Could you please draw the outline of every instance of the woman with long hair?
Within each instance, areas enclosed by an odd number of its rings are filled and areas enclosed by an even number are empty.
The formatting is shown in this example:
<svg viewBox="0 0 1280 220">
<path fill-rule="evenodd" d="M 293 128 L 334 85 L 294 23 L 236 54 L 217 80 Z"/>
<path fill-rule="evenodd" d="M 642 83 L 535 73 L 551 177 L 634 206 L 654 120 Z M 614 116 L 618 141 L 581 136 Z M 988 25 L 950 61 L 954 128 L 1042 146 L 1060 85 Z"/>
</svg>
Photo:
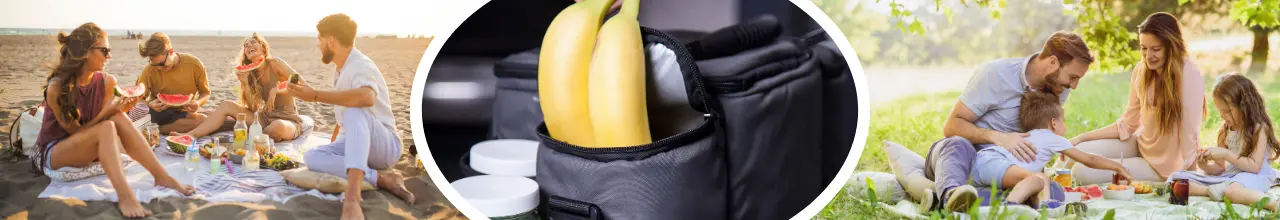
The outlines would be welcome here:
<svg viewBox="0 0 1280 220">
<path fill-rule="evenodd" d="M 1136 179 L 1146 181 L 1163 181 L 1173 173 L 1191 168 L 1195 153 L 1199 146 L 1199 132 L 1206 110 L 1203 77 L 1188 54 L 1178 19 L 1169 13 L 1160 12 L 1150 15 L 1139 27 L 1139 43 L 1141 47 L 1142 60 L 1132 73 L 1127 106 L 1123 114 L 1114 124 L 1082 134 L 1072 139 L 1072 144 L 1085 151 L 1121 161 L 1129 169 Z M 1078 165 L 1073 167 L 1073 176 L 1083 184 L 1111 182 L 1113 172 L 1093 169 Z"/>
<path fill-rule="evenodd" d="M 249 37 L 245 39 L 240 52 L 237 56 L 237 64 L 245 68 L 237 68 L 236 75 L 240 83 L 239 102 L 223 101 L 216 110 L 209 114 L 209 118 L 220 119 L 231 117 L 244 112 L 248 117 L 246 123 L 250 124 L 255 120 L 263 126 L 263 132 L 272 139 L 278 141 L 293 140 L 301 134 L 301 119 L 297 112 L 295 99 L 290 95 L 278 93 L 276 87 L 278 82 L 289 80 L 290 76 L 296 73 L 284 60 L 270 56 L 270 46 L 265 39 L 256 32 Z M 190 132 L 186 134 L 198 137 L 207 135 L 222 126 L 223 120 L 205 120 Z M 260 113 L 261 118 L 257 118 L 254 113 Z"/>
<path fill-rule="evenodd" d="M 110 57 L 110 46 L 106 32 L 93 23 L 84 23 L 69 34 L 60 32 L 56 38 L 60 45 L 58 61 L 52 63 L 45 90 L 45 110 L 42 127 L 37 140 L 38 151 L 32 158 L 33 165 L 44 175 L 57 176 L 60 169 L 66 167 L 87 167 L 98 161 L 118 196 L 118 206 L 125 217 L 136 218 L 149 216 L 151 212 L 140 205 L 125 179 L 120 153 L 121 149 L 145 168 L 153 176 L 156 185 L 177 190 L 187 196 L 195 190 L 190 186 L 181 184 L 168 174 L 142 136 L 123 113 L 136 105 L 138 98 L 116 98 L 113 92 L 117 84 L 115 77 L 102 71 Z"/>
</svg>

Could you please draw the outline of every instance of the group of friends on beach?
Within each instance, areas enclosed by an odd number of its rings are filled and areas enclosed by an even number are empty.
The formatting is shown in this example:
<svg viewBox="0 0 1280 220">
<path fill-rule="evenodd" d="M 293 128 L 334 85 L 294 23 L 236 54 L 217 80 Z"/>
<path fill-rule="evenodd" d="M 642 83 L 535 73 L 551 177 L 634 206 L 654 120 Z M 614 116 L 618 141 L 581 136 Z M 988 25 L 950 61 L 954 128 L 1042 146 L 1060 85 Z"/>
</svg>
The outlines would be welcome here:
<svg viewBox="0 0 1280 220">
<path fill-rule="evenodd" d="M 1054 208 L 1064 204 L 1048 196 L 1051 187 L 1057 187 L 1043 171 L 1057 152 L 1066 157 L 1061 167 L 1070 168 L 1077 184 L 1088 185 L 1113 182 L 1113 175 L 1134 181 L 1163 182 L 1173 179 L 1188 179 L 1190 196 L 1207 196 L 1216 201 L 1228 199 L 1233 203 L 1251 205 L 1265 198 L 1277 175 L 1271 164 L 1280 149 L 1264 100 L 1255 84 L 1246 76 L 1234 72 L 1219 76 L 1210 94 L 1223 123 L 1212 146 L 1201 147 L 1200 132 L 1208 107 L 1203 76 L 1188 53 L 1179 21 L 1172 14 L 1162 12 L 1149 15 L 1138 29 L 1142 60 L 1133 70 L 1127 102 L 1120 117 L 1112 124 L 1069 139 L 1065 137 L 1066 127 L 1063 103 L 1095 60 L 1079 34 L 1061 31 L 1050 35 L 1040 52 L 1023 58 L 1000 59 L 987 63 L 977 70 L 948 116 L 943 129 L 944 138 L 934 143 L 924 158 L 896 144 L 886 144 L 886 149 L 894 158 L 901 154 L 924 163 L 923 170 L 898 169 L 910 165 L 896 164 L 894 170 L 907 193 L 920 203 L 921 211 L 965 212 L 978 201 L 978 188 L 994 187 L 1006 193 L 1004 204 Z M 1276 212 L 1278 200 L 1272 199 L 1264 208 Z"/>
<path fill-rule="evenodd" d="M 139 203 L 126 181 L 120 154 L 125 153 L 147 170 L 154 178 L 156 185 L 176 190 L 190 196 L 195 190 L 192 186 L 181 184 L 165 170 L 143 136 L 125 113 L 141 102 L 148 107 L 152 122 L 159 125 L 160 132 L 198 137 L 229 129 L 234 123 L 233 115 L 244 114 L 265 126 L 263 132 L 276 141 L 294 140 L 302 134 L 301 120 L 296 108 L 296 100 L 331 104 L 341 131 L 332 143 L 306 151 L 303 160 L 309 170 L 346 178 L 350 183 L 343 200 L 343 219 L 362 219 L 360 181 L 365 181 L 393 193 L 411 204 L 415 200 L 404 184 L 404 177 L 390 169 L 401 157 L 402 143 L 395 130 L 389 91 L 381 73 L 373 61 L 354 46 L 357 24 L 346 14 L 334 14 L 325 17 L 316 24 L 317 46 L 322 53 L 321 63 L 337 65 L 331 90 L 314 89 L 306 82 L 289 83 L 286 90 L 276 90 L 277 82 L 286 81 L 296 72 L 284 60 L 272 56 L 266 39 L 256 33 L 245 39 L 236 60 L 236 65 L 261 65 L 250 71 L 238 71 L 234 74 L 239 83 L 239 100 L 222 100 L 212 112 L 197 112 L 211 100 L 205 65 L 192 54 L 175 51 L 167 35 L 156 32 L 138 45 L 138 53 L 149 60 L 136 82 L 148 88 L 143 96 L 135 97 L 117 97 L 114 93 L 118 83 L 115 77 L 104 71 L 105 64 L 112 58 L 110 42 L 105 31 L 94 23 L 82 24 L 69 33 L 61 32 L 56 36 L 59 46 L 58 58 L 51 66 L 45 89 L 43 123 L 37 141 L 38 151 L 30 157 L 38 172 L 48 175 L 64 167 L 83 167 L 99 162 L 119 197 L 118 206 L 125 217 L 144 217 L 153 214 Z M 156 98 L 160 94 L 195 94 L 195 100 L 181 107 L 171 108 Z"/>
</svg>

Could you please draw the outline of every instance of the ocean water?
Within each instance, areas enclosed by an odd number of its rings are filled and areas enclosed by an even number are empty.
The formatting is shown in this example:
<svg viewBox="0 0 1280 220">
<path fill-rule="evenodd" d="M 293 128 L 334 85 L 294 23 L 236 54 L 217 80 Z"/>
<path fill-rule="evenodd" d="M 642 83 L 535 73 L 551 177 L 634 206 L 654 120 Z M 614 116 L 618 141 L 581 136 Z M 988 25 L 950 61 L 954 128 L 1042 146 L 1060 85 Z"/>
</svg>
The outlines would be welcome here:
<svg viewBox="0 0 1280 220">
<path fill-rule="evenodd" d="M 144 37 L 154 32 L 163 32 L 171 36 L 248 36 L 256 31 L 229 31 L 205 30 L 161 30 L 139 29 L 124 30 L 108 29 L 107 32 L 109 36 L 126 36 L 128 32 L 138 33 L 142 33 Z M 46 29 L 24 28 L 0 28 L 0 35 L 54 35 L 59 31 L 69 31 L 72 29 Z M 261 35 L 265 36 L 286 37 L 313 37 L 316 35 L 314 31 L 257 31 Z M 358 37 L 383 37 L 396 36 L 401 38 L 408 37 L 408 34 L 377 33 L 361 33 Z"/>
</svg>

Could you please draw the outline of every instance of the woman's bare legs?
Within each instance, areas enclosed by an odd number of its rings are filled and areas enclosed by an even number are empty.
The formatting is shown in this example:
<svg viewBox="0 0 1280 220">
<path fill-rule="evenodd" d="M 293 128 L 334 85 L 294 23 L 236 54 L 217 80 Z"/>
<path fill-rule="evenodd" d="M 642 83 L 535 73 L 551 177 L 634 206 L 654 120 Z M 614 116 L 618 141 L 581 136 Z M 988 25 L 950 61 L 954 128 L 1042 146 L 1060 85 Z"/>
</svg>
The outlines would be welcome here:
<svg viewBox="0 0 1280 220">
<path fill-rule="evenodd" d="M 130 218 L 139 218 L 151 215 L 150 211 L 142 207 L 129 187 L 124 175 L 121 162 L 119 149 L 115 144 L 118 137 L 115 122 L 109 120 L 85 129 L 83 129 L 58 143 L 50 152 L 50 169 L 56 169 L 71 166 L 85 166 L 90 164 L 97 158 L 118 196 L 118 206 L 123 216 Z"/>
<path fill-rule="evenodd" d="M 223 101 L 217 108 L 217 109 L 212 112 L 197 126 L 188 132 L 179 134 L 182 135 L 189 135 L 195 137 L 202 137 L 214 132 L 224 124 L 226 118 L 234 116 L 239 113 L 244 113 L 248 114 L 249 120 L 253 121 L 253 115 L 247 109 L 232 101 Z"/>
<path fill-rule="evenodd" d="M 284 120 L 274 120 L 264 128 L 264 132 L 273 140 L 278 141 L 284 141 L 293 140 L 297 138 L 299 133 L 298 132 L 299 126 L 294 123 L 290 121 Z"/>
<path fill-rule="evenodd" d="M 140 132 L 136 129 L 124 114 L 118 114 L 109 118 L 113 122 L 119 138 L 124 147 L 126 153 L 145 168 L 153 177 L 156 185 L 176 190 L 185 195 L 193 194 L 194 190 L 190 185 L 183 185 L 167 173 L 163 166 L 159 162 L 153 150 L 148 146 Z"/>
</svg>

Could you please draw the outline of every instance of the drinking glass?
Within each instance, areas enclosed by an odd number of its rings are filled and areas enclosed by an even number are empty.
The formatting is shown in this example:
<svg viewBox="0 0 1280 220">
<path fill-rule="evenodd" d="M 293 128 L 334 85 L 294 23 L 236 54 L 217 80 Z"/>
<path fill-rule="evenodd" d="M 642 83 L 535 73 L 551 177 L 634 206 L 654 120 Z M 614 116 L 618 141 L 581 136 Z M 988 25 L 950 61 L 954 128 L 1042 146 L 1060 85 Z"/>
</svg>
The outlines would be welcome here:
<svg viewBox="0 0 1280 220">
<path fill-rule="evenodd" d="M 145 126 L 144 135 L 145 135 L 149 144 L 153 147 L 157 146 L 161 139 L 161 135 L 158 128 L 158 125 L 154 123 L 149 123 Z"/>
</svg>

